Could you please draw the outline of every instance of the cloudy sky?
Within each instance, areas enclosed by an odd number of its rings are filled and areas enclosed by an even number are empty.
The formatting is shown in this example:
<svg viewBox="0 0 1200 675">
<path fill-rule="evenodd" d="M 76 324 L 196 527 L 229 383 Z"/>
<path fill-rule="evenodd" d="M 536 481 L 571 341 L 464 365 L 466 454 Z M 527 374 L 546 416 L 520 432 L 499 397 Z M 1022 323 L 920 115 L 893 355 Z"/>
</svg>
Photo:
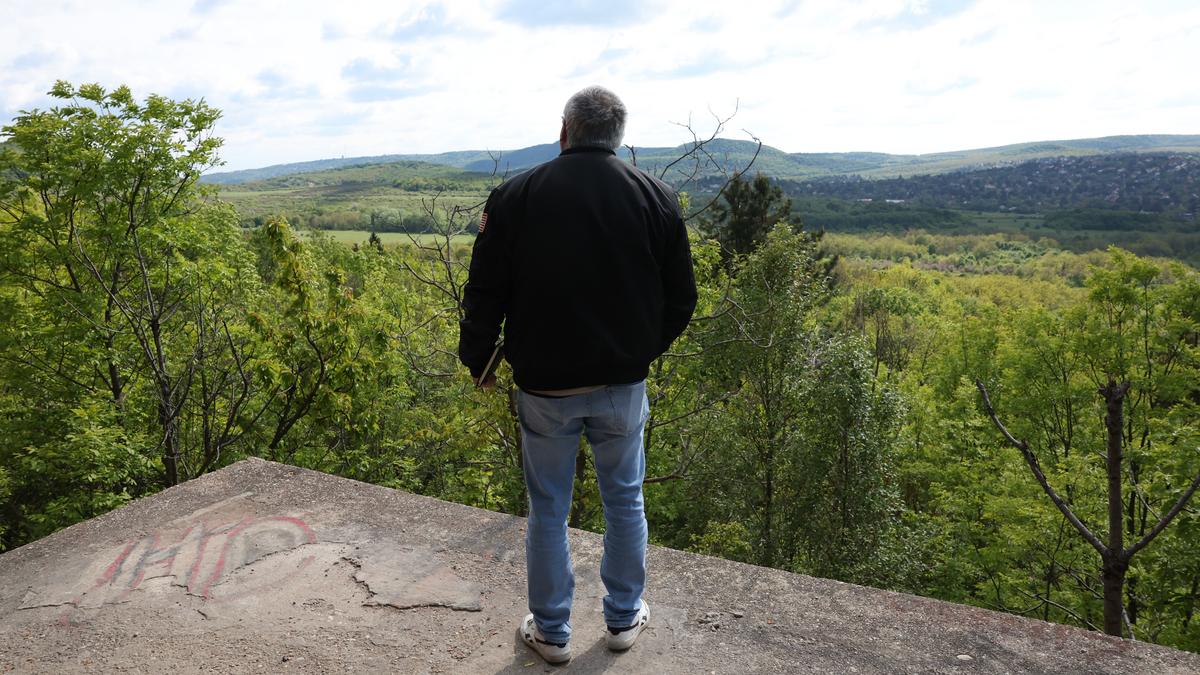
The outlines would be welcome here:
<svg viewBox="0 0 1200 675">
<path fill-rule="evenodd" d="M 266 0 L 110 1 L 0 0 L 0 124 L 26 109 L 48 105 L 45 93 L 56 79 L 130 86 L 138 96 L 202 97 L 225 113 L 218 126 L 227 170 L 338 156 L 517 148 L 556 140 L 562 105 L 570 94 L 588 84 L 604 84 L 623 96 L 631 113 L 626 141 L 639 146 L 676 145 L 691 138 L 679 122 L 709 133 L 713 116 L 737 112 L 724 136 L 746 138 L 745 130 L 785 152 L 868 151 L 923 153 L 1040 140 L 1148 133 L 1200 133 L 1200 2 L 1192 0 L 1130 2 L 1050 0 L 722 0 L 530 0 L 354 1 Z"/>
</svg>

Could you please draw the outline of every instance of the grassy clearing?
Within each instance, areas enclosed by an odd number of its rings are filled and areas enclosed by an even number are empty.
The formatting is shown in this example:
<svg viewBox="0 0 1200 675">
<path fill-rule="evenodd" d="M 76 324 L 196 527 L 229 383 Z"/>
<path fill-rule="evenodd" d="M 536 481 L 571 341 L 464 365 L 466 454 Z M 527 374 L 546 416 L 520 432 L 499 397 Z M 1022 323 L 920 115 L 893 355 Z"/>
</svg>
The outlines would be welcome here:
<svg viewBox="0 0 1200 675">
<path fill-rule="evenodd" d="M 414 234 L 385 232 L 377 233 L 385 246 L 410 245 L 414 239 L 421 243 L 430 243 L 441 235 L 427 234 Z M 320 230 L 321 234 L 331 238 L 335 241 L 348 245 L 358 244 L 365 245 L 369 239 L 371 232 L 364 230 Z M 453 236 L 453 243 L 457 245 L 471 245 L 476 237 L 466 234 Z"/>
</svg>

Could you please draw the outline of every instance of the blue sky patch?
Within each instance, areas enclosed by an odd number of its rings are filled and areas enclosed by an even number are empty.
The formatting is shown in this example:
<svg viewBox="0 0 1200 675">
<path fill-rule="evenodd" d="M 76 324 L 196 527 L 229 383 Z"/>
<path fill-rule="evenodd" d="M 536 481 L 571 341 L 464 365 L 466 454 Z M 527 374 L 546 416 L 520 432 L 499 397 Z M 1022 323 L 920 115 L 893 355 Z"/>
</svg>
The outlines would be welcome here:
<svg viewBox="0 0 1200 675">
<path fill-rule="evenodd" d="M 14 59 L 10 64 L 10 68 L 14 70 L 25 70 L 38 67 L 43 66 L 50 62 L 55 56 L 53 52 L 36 50 L 21 54 Z"/>
<path fill-rule="evenodd" d="M 888 30 L 920 30 L 962 13 L 976 4 L 977 0 L 928 0 L 922 3 L 911 3 L 900 12 L 889 17 L 868 21 L 860 26 L 864 28 L 882 28 Z"/>
<path fill-rule="evenodd" d="M 433 87 L 422 86 L 373 84 L 354 85 L 349 91 L 349 100 L 358 103 L 400 100 L 422 95 L 433 91 Z"/>
<path fill-rule="evenodd" d="M 627 25 L 641 21 L 649 16 L 653 8 L 652 3 L 642 0 L 558 0 L 551 3 L 540 0 L 508 0 L 497 8 L 497 18 L 528 27 L 543 27 L 569 25 L 603 26 L 607 27 Z"/>
<path fill-rule="evenodd" d="M 392 82 L 403 77 L 410 72 L 411 59 L 404 56 L 398 66 L 382 66 L 366 58 L 358 58 L 346 64 L 341 70 L 341 74 L 344 79 L 356 82 Z"/>
<path fill-rule="evenodd" d="M 451 24 L 447 21 L 445 7 L 439 4 L 424 7 L 411 18 L 392 29 L 389 36 L 394 41 L 405 42 L 444 34 L 452 30 Z"/>
</svg>

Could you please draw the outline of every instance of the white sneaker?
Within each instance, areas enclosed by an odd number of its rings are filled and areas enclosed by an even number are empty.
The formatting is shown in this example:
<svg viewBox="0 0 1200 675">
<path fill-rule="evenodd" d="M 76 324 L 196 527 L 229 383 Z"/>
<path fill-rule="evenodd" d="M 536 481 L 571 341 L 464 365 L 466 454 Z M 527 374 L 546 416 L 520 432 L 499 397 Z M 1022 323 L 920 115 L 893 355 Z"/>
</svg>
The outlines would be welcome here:
<svg viewBox="0 0 1200 675">
<path fill-rule="evenodd" d="M 622 651 L 630 649 L 649 621 L 649 610 L 647 602 L 642 598 L 641 606 L 633 624 L 625 628 L 609 627 L 606 636 L 608 649 L 615 651 Z"/>
<path fill-rule="evenodd" d="M 565 663 L 571 659 L 571 652 L 569 643 L 554 643 L 546 641 L 537 626 L 532 614 L 527 614 L 518 630 L 522 642 L 535 651 L 547 662 L 553 664 Z"/>
</svg>

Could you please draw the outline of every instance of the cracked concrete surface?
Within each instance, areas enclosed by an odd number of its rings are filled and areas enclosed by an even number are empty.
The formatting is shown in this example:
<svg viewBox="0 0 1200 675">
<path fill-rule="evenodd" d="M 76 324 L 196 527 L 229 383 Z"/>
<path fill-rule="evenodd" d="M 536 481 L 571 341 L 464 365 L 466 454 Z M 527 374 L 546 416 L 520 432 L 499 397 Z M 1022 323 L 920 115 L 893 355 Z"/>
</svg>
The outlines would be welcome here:
<svg viewBox="0 0 1200 675">
<path fill-rule="evenodd" d="M 399 609 L 440 606 L 458 610 L 481 611 L 481 587 L 477 584 L 466 582 L 453 573 L 449 567 L 439 561 L 432 550 L 424 547 L 413 548 L 401 547 L 390 541 L 357 544 L 352 554 L 344 557 L 358 567 L 354 577 L 372 594 L 365 604 L 377 606 L 389 606 Z"/>
<path fill-rule="evenodd" d="M 525 614 L 523 520 L 258 460 L 250 459 L 0 556 L 0 672 L 109 672 L 390 671 L 424 673 L 481 673 L 553 671 L 514 639 L 517 622 Z M 653 547 L 649 553 L 651 625 L 631 651 L 617 656 L 604 648 L 598 569 L 602 537 L 573 530 L 570 536 L 577 571 L 572 670 L 586 672 L 694 673 L 800 672 L 915 673 L 1103 672 L 1200 673 L 1199 656 L 993 612 L 790 574 Z"/>
</svg>

